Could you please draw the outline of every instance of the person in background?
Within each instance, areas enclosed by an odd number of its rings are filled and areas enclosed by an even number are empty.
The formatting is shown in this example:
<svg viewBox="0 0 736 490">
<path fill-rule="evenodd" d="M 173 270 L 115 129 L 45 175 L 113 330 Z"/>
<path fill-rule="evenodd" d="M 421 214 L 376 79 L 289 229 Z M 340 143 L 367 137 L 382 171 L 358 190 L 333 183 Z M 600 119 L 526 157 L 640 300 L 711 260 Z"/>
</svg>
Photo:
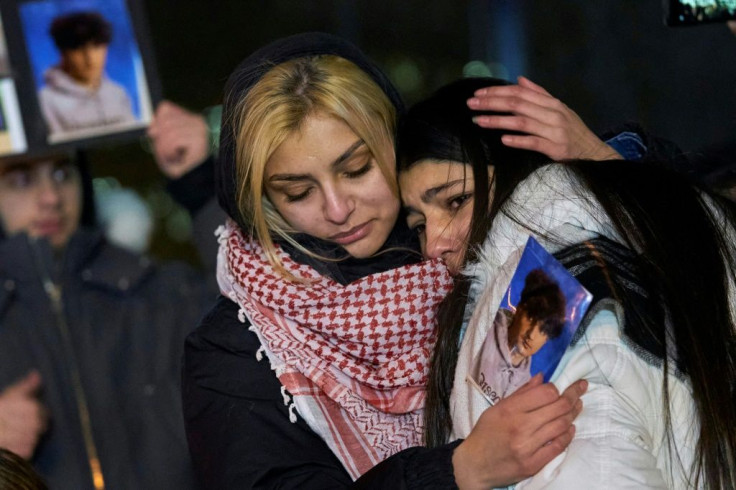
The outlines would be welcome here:
<svg viewBox="0 0 736 490">
<path fill-rule="evenodd" d="M 90 179 L 84 160 L 75 156 L 53 154 L 31 159 L 6 159 L 0 163 L 0 326 L 0 421 L 6 402 L 13 401 L 15 407 L 6 426 L 16 428 L 26 424 L 20 450 L 53 489 L 146 488 L 194 488 L 194 482 L 182 427 L 179 382 L 183 339 L 217 295 L 205 274 L 182 264 L 160 264 L 150 258 L 127 252 L 106 242 L 96 226 Z M 0 442 L 6 437 L 0 422 Z"/>
<path fill-rule="evenodd" d="M 49 32 L 60 54 L 60 61 L 58 65 L 50 67 L 44 74 L 45 85 L 39 90 L 39 104 L 50 135 L 69 133 L 106 126 L 123 126 L 135 123 L 136 119 L 133 113 L 130 98 L 122 86 L 108 78 L 105 72 L 108 48 L 113 35 L 111 24 L 97 12 L 74 12 L 56 17 L 52 22 Z"/>
</svg>

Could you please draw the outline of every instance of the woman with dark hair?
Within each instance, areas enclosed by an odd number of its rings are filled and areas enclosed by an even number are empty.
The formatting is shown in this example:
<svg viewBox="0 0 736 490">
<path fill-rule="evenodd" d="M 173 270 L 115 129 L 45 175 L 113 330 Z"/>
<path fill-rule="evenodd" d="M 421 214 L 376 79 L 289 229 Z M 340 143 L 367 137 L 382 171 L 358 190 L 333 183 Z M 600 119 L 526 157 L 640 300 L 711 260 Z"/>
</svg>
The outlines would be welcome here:
<svg viewBox="0 0 736 490">
<path fill-rule="evenodd" d="M 92 180 L 83 154 L 53 153 L 31 157 L 18 157 L 0 162 L 0 285 L 0 430 L 0 445 L 28 458 L 38 473 L 56 490 L 115 488 L 194 488 L 195 484 L 181 423 L 179 362 L 184 339 L 217 293 L 207 288 L 203 275 L 182 264 L 162 264 L 109 243 L 96 222 Z"/>
<path fill-rule="evenodd" d="M 428 446 L 436 446 L 458 437 L 468 437 L 452 457 L 461 459 L 479 440 L 474 427 L 488 404 L 481 395 L 469 387 L 465 378 L 482 344 L 529 235 L 537 237 L 593 294 L 594 302 L 560 364 L 553 380 L 562 389 L 573 379 L 585 378 L 591 383 L 573 442 L 566 451 L 535 476 L 517 486 L 523 488 L 600 488 L 736 488 L 736 359 L 736 330 L 731 306 L 734 300 L 734 205 L 659 165 L 645 162 L 602 162 L 576 161 L 547 165 L 545 156 L 503 146 L 500 131 L 482 131 L 470 119 L 475 115 L 462 103 L 482 86 L 506 84 L 500 80 L 468 79 L 452 83 L 410 110 L 400 127 L 397 152 L 400 184 L 410 227 L 418 233 L 424 255 L 442 258 L 457 276 L 455 287 L 439 309 L 438 341 L 431 364 L 426 413 Z M 456 475 L 459 486 L 473 487 L 475 474 Z"/>
</svg>

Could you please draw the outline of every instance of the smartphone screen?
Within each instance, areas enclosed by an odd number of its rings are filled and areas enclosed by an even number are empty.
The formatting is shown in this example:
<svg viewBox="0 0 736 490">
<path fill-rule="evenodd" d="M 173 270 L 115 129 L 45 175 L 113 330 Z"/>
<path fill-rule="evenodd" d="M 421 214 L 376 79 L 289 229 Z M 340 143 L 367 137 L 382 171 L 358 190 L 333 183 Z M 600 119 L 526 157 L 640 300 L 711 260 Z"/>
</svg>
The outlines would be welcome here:
<svg viewBox="0 0 736 490">
<path fill-rule="evenodd" d="M 736 19 L 736 0 L 664 0 L 665 8 L 665 23 L 670 26 L 676 26 L 695 25 L 704 23 L 721 22 L 733 19 Z"/>
</svg>

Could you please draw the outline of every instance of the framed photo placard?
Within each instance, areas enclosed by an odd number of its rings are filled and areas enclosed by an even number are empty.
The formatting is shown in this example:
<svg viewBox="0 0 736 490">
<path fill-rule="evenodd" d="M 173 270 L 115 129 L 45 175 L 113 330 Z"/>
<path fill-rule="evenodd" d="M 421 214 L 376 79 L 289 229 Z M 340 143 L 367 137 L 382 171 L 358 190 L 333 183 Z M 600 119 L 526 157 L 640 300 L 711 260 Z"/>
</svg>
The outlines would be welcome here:
<svg viewBox="0 0 736 490">
<path fill-rule="evenodd" d="M 543 373 L 545 382 L 550 380 L 561 360 L 592 300 L 592 295 L 552 256 L 533 237 L 529 237 L 520 261 L 496 313 L 481 350 L 474 361 L 468 380 L 485 398 L 492 405 L 511 394 L 538 373 Z"/>
<path fill-rule="evenodd" d="M 0 14 L 0 156 L 22 153 L 28 149 L 18 101 L 18 95 L 9 56 L 9 51 L 2 17 Z"/>
<path fill-rule="evenodd" d="M 5 49 L 19 65 L 4 70 L 0 49 L 0 74 L 7 73 L 14 83 L 23 87 L 18 94 L 20 110 L 28 138 L 28 153 L 43 153 L 70 147 L 79 148 L 102 142 L 111 142 L 139 137 L 151 121 L 155 104 L 159 98 L 159 85 L 145 20 L 138 0 L 15 0 L 12 7 L 7 5 L 3 9 L 15 22 L 4 24 L 9 34 Z"/>
</svg>

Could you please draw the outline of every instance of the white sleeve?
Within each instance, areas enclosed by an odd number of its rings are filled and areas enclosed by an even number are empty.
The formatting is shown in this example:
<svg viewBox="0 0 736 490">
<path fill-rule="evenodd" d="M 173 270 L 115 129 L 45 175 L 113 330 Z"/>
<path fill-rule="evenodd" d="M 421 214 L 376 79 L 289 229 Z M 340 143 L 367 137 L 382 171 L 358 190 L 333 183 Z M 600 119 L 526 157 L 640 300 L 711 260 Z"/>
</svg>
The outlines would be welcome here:
<svg viewBox="0 0 736 490">
<path fill-rule="evenodd" d="M 660 470 L 656 468 L 656 460 L 651 452 L 622 437 L 611 434 L 592 438 L 576 438 L 564 453 L 551 462 L 540 472 L 532 478 L 521 483 L 515 488 L 527 490 L 550 489 L 668 489 Z"/>
</svg>

